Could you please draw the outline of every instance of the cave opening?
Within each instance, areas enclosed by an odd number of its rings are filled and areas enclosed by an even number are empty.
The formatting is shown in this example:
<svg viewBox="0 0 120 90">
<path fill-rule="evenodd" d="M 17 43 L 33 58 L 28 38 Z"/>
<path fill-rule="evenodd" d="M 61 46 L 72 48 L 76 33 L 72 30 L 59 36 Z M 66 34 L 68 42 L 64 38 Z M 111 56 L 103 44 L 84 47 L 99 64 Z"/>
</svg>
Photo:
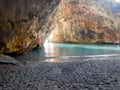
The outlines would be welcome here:
<svg viewBox="0 0 120 90">
<path fill-rule="evenodd" d="M 120 3 L 120 0 L 116 0 L 114 1 Z"/>
<path fill-rule="evenodd" d="M 53 34 L 53 30 L 48 37 L 46 39 L 43 45 L 44 51 L 46 56 L 48 56 L 48 52 L 49 53 L 53 54 L 54 52 L 54 50 L 52 42 L 53 38 L 55 38 Z"/>
<path fill-rule="evenodd" d="M 53 34 L 53 30 L 47 38 L 46 38 L 43 46 L 46 47 L 48 46 L 48 43 L 52 43 L 52 40 L 55 38 Z"/>
</svg>

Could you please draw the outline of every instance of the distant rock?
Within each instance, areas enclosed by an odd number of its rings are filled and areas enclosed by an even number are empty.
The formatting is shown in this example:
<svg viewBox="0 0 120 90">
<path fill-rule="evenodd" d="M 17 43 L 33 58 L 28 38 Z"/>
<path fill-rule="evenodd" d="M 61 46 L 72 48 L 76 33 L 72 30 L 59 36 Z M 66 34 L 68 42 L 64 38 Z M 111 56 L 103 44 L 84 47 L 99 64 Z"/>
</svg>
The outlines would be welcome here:
<svg viewBox="0 0 120 90">
<path fill-rule="evenodd" d="M 118 9 L 119 9 L 119 4 L 117 3 L 113 0 L 62 0 L 62 1 L 59 6 L 59 8 L 55 15 L 56 17 L 53 22 L 51 26 L 53 31 L 52 30 L 52 35 L 50 36 L 49 41 L 55 42 L 59 42 L 84 43 L 120 43 L 120 13 Z"/>
</svg>

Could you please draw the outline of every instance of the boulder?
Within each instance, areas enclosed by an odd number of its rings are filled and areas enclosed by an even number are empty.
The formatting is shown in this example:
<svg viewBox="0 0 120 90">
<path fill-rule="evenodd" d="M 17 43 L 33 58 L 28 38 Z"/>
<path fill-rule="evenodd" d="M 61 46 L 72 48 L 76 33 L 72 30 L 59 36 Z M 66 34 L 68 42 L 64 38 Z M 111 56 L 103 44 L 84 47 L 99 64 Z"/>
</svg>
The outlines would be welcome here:
<svg viewBox="0 0 120 90">
<path fill-rule="evenodd" d="M 9 64 L 20 65 L 21 63 L 17 60 L 12 57 L 5 55 L 0 54 L 0 64 Z"/>
</svg>

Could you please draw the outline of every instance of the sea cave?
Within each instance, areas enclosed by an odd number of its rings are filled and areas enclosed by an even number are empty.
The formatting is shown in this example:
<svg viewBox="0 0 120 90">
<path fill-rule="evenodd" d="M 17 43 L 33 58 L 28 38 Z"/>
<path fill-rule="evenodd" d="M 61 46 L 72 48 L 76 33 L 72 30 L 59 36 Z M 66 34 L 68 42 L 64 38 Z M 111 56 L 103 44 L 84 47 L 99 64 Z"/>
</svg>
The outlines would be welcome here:
<svg viewBox="0 0 120 90">
<path fill-rule="evenodd" d="M 120 90 L 120 81 L 120 0 L 58 0 L 0 0 L 0 90 Z"/>
</svg>

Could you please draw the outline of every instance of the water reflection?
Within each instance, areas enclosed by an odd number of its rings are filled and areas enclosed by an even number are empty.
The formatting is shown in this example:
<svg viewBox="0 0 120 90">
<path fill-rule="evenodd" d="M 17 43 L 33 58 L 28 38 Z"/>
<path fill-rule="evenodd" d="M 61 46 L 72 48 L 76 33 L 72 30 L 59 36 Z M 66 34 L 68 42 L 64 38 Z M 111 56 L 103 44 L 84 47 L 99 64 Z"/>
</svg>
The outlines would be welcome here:
<svg viewBox="0 0 120 90">
<path fill-rule="evenodd" d="M 59 61 L 59 57 L 64 56 L 71 56 L 69 57 L 73 56 L 77 57 L 78 56 L 83 56 L 98 55 L 105 55 L 120 54 L 120 45 L 110 45 L 112 44 L 108 45 L 104 44 L 99 45 L 89 44 L 64 44 L 52 43 L 48 43 L 48 41 L 46 41 L 43 48 L 36 49 L 32 51 L 27 54 L 20 56 L 15 57 L 16 59 L 26 61 L 36 61 L 41 60 L 45 61 L 46 59 L 46 63 L 48 61 L 53 62 L 57 62 Z M 63 60 L 67 60 L 65 57 Z"/>
<path fill-rule="evenodd" d="M 54 56 L 55 51 L 54 53 L 55 48 L 54 50 L 54 45 L 53 44 L 48 42 L 48 40 L 46 40 L 44 44 L 44 46 L 45 49 L 44 49 L 47 57 L 49 54 L 53 54 Z"/>
<path fill-rule="evenodd" d="M 48 42 L 47 47 L 44 47 L 45 51 L 45 53 L 46 57 L 53 56 L 78 56 L 93 55 L 97 55 L 112 54 L 120 54 L 120 48 L 119 48 L 120 46 L 118 45 L 104 45 L 100 44 L 102 45 L 98 45 L 88 44 L 90 45 L 86 44 L 63 44 L 53 43 L 49 43 Z"/>
</svg>

